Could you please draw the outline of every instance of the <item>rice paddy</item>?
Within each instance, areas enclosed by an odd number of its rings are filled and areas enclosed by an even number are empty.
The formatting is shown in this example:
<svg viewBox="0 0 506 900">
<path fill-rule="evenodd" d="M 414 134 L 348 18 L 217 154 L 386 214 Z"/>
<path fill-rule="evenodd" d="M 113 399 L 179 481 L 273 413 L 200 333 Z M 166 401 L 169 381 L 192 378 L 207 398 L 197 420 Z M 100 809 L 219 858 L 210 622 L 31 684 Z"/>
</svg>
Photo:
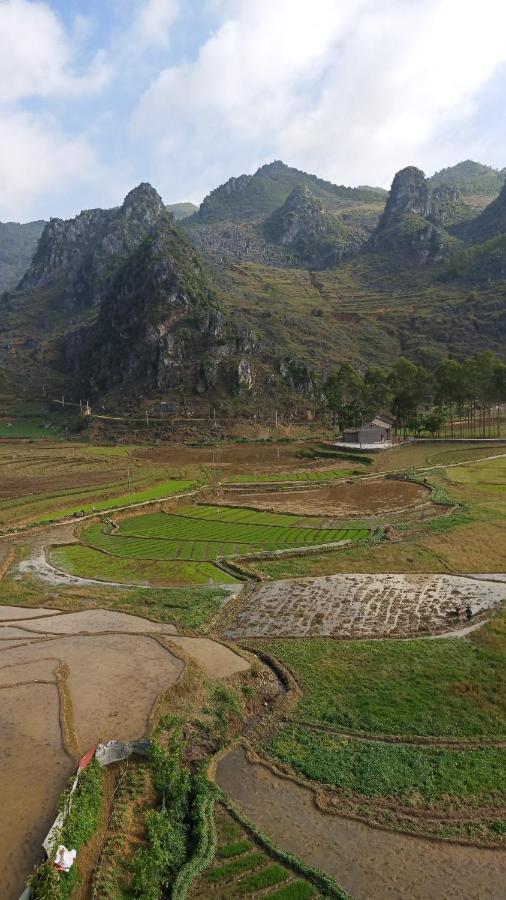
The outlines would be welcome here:
<svg viewBox="0 0 506 900">
<path fill-rule="evenodd" d="M 328 528 L 303 525 L 302 518 L 273 514 L 208 506 L 201 508 L 183 508 L 179 514 L 158 513 L 139 516 L 124 520 L 114 532 L 109 525 L 97 523 L 81 532 L 81 539 L 88 546 L 112 555 L 132 559 L 212 561 L 218 558 L 262 552 L 315 546 L 347 540 L 357 540 L 367 535 L 367 529 Z"/>
<path fill-rule="evenodd" d="M 314 470 L 297 472 L 277 473 L 258 475 L 246 474 L 229 476 L 226 480 L 224 484 L 282 483 L 287 482 L 324 482 L 347 477 L 357 474 L 363 474 L 359 471 L 338 469 L 339 470 Z"/>
</svg>

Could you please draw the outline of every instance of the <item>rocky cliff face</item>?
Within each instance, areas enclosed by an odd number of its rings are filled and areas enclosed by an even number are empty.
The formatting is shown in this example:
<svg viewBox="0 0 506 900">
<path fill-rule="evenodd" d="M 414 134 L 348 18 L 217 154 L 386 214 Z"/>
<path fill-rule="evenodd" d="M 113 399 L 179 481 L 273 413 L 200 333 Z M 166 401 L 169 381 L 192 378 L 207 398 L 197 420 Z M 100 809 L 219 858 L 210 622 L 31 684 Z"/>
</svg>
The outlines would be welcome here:
<svg viewBox="0 0 506 900">
<path fill-rule="evenodd" d="M 307 187 L 299 186 L 293 190 L 283 205 L 269 216 L 263 225 L 263 231 L 268 240 L 283 247 L 289 252 L 292 262 L 315 268 L 326 268 L 337 264 L 343 256 L 353 248 L 353 244 L 346 229 L 324 210 L 322 203 L 313 195 Z"/>
<path fill-rule="evenodd" d="M 63 365 L 77 374 L 81 382 L 100 394 L 118 386 L 137 397 L 143 394 L 187 389 L 202 392 L 220 386 L 250 388 L 254 380 L 253 367 L 245 354 L 254 350 L 255 337 L 249 329 L 226 319 L 208 285 L 198 257 L 191 245 L 167 217 L 161 217 L 148 236 L 130 256 L 113 279 L 102 303 L 96 325 L 76 332 L 67 338 L 63 351 Z"/>
<path fill-rule="evenodd" d="M 0 223 L 0 296 L 4 291 L 14 289 L 30 263 L 37 246 L 38 241 L 46 224 L 43 220 L 22 224 L 14 222 Z"/>
<path fill-rule="evenodd" d="M 431 211 L 429 190 L 423 171 L 410 165 L 396 173 L 390 191 L 383 214 L 378 225 L 378 231 L 385 231 L 397 224 L 407 215 L 414 214 L 427 219 Z"/>
<path fill-rule="evenodd" d="M 108 210 L 97 209 L 84 211 L 71 220 L 51 219 L 44 229 L 31 264 L 19 285 L 19 290 L 25 292 L 50 287 L 54 287 L 54 303 L 68 310 L 78 310 L 88 307 L 98 306 L 117 267 L 140 243 L 163 212 L 165 207 L 158 193 L 148 184 L 143 183 L 129 193 L 120 207 Z"/>
<path fill-rule="evenodd" d="M 452 191 L 440 190 L 435 198 L 432 197 L 424 173 L 415 167 L 410 166 L 400 171 L 395 175 L 384 211 L 370 244 L 372 249 L 393 252 L 422 264 L 439 262 L 450 253 L 450 239 L 442 227 L 446 218 L 451 216 L 457 198 Z"/>
</svg>

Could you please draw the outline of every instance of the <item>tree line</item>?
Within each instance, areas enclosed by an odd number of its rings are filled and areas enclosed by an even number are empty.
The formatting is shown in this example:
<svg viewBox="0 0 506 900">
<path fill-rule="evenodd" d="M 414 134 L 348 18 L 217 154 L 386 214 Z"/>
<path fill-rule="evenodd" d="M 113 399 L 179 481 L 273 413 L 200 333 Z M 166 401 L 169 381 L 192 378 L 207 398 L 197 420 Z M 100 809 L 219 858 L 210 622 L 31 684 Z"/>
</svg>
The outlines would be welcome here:
<svg viewBox="0 0 506 900">
<path fill-rule="evenodd" d="M 327 378 L 324 389 L 325 407 L 342 430 L 357 426 L 369 420 L 381 411 L 390 411 L 396 420 L 396 430 L 402 434 L 440 433 L 443 428 L 451 436 L 500 434 L 500 404 L 506 401 L 506 367 L 492 351 L 485 351 L 462 362 L 452 359 L 441 360 L 432 370 L 401 356 L 389 369 L 371 366 L 363 374 L 349 364 L 343 364 Z"/>
</svg>

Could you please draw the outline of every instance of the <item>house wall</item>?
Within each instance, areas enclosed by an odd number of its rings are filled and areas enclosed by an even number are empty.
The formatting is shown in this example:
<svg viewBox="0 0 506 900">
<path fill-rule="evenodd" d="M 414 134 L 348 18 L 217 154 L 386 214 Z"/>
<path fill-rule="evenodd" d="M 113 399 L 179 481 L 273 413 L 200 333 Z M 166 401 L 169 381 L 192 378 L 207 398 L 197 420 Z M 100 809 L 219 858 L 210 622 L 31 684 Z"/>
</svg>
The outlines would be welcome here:
<svg viewBox="0 0 506 900">
<path fill-rule="evenodd" d="M 367 425 L 360 428 L 358 434 L 359 442 L 366 443 L 371 443 L 380 442 L 388 440 L 387 429 L 376 426 Z"/>
</svg>

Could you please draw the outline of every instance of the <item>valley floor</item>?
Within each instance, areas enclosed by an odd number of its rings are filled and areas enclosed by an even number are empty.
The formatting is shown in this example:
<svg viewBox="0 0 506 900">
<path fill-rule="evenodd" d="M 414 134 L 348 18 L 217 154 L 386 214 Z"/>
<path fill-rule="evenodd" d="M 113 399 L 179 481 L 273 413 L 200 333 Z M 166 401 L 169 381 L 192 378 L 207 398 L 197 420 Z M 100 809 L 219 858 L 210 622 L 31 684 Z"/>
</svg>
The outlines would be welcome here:
<svg viewBox="0 0 506 900">
<path fill-rule="evenodd" d="M 375 457 L 371 464 L 307 456 L 308 444 L 292 443 L 186 448 L 168 445 L 144 448 L 13 442 L 0 445 L 4 465 L 0 477 L 0 683 L 10 724 L 0 741 L 7 818 L 24 810 L 4 847 L 3 868 L 10 872 L 6 900 L 17 900 L 65 782 L 80 754 L 100 740 L 150 736 L 153 757 L 107 774 L 92 832 L 75 838 L 82 881 L 64 895 L 76 899 L 157 897 L 153 865 L 154 827 L 180 830 L 181 855 L 163 863 L 169 883 L 188 878 L 188 896 L 298 898 L 315 896 L 477 898 L 499 897 L 506 870 L 506 541 L 506 448 L 501 445 L 410 444 Z M 176 794 L 162 784 L 169 770 L 188 785 L 188 804 L 176 814 Z M 37 747 L 36 789 L 21 781 Z"/>
</svg>

